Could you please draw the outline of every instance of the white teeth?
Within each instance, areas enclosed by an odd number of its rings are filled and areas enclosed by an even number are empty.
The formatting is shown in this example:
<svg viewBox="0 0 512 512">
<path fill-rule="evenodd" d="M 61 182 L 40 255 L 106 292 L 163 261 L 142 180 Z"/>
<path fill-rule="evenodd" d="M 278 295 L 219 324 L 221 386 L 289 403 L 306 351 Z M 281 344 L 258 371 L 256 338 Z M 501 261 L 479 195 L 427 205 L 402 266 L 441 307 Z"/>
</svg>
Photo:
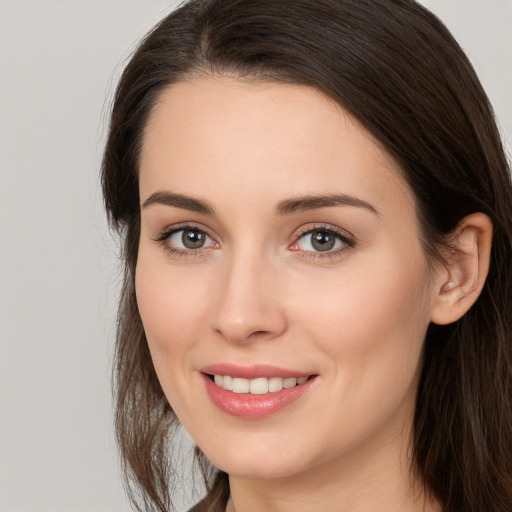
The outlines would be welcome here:
<svg viewBox="0 0 512 512">
<path fill-rule="evenodd" d="M 223 376 L 222 387 L 227 390 L 232 390 L 233 388 L 233 378 L 230 376 Z"/>
<path fill-rule="evenodd" d="M 236 393 L 249 393 L 250 381 L 246 379 L 240 378 L 233 378 L 232 385 L 232 391 Z"/>
<path fill-rule="evenodd" d="M 285 389 L 293 387 L 297 385 L 297 379 L 295 378 L 286 378 L 285 380 L 284 378 L 283 386 Z"/>
<path fill-rule="evenodd" d="M 283 388 L 283 379 L 278 377 L 273 377 L 269 379 L 269 390 L 270 392 L 274 392 L 281 391 Z"/>
<path fill-rule="evenodd" d="M 251 394 L 263 394 L 268 393 L 269 389 L 269 382 L 267 378 L 256 378 L 258 379 L 253 379 L 249 381 L 249 390 Z"/>
<path fill-rule="evenodd" d="M 280 378 L 280 377 L 248 379 L 239 378 L 228 376 L 214 375 L 214 383 L 218 386 L 236 393 L 240 393 L 263 394 L 277 392 L 283 389 L 291 388 L 305 383 L 309 377 L 291 378 Z"/>
</svg>

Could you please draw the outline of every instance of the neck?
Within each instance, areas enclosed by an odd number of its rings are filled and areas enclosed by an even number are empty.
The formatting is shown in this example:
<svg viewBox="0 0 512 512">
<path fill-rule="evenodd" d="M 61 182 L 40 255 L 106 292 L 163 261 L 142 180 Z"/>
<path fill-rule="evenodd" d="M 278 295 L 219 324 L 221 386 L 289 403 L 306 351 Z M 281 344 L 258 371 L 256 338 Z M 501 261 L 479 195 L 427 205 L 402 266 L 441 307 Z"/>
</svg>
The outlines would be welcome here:
<svg viewBox="0 0 512 512">
<path fill-rule="evenodd" d="M 357 450 L 345 453 L 336 459 L 315 464 L 300 473 L 280 478 L 257 478 L 230 475 L 231 498 L 226 512 L 309 512 L 313 510 L 329 510 L 359 512 L 373 512 L 377 510 L 384 512 L 440 512 L 441 507 L 427 497 L 422 487 L 412 476 L 408 446 L 410 437 L 399 439 L 389 439 L 387 443 L 371 443 L 366 445 L 364 452 Z"/>
</svg>

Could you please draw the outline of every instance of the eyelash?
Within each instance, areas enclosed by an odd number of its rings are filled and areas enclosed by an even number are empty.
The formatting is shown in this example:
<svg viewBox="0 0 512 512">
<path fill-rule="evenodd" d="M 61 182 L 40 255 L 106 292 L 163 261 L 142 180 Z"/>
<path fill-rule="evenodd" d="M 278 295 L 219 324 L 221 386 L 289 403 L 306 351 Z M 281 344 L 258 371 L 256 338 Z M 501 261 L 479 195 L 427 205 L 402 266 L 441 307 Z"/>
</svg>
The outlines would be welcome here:
<svg viewBox="0 0 512 512">
<path fill-rule="evenodd" d="M 345 251 L 355 247 L 356 243 L 354 239 L 347 233 L 332 226 L 328 226 L 323 224 L 317 224 L 303 229 L 295 238 L 295 241 L 289 246 L 290 250 L 303 253 L 303 256 L 312 259 L 324 259 L 336 257 Z M 193 258 L 202 256 L 204 252 L 212 247 L 201 247 L 197 249 L 181 249 L 171 246 L 168 242 L 171 236 L 182 231 L 188 230 L 201 232 L 211 240 L 218 246 L 218 243 L 209 235 L 207 231 L 195 224 L 183 224 L 165 230 L 153 240 L 163 246 L 166 251 L 176 257 L 187 258 Z M 334 250 L 318 251 L 313 251 L 297 249 L 292 249 L 292 247 L 298 245 L 303 238 L 315 232 L 316 231 L 322 232 L 333 236 L 344 245 Z"/>
<path fill-rule="evenodd" d="M 342 247 L 332 250 L 326 250 L 325 252 L 319 251 L 307 251 L 303 250 L 303 256 L 312 259 L 325 259 L 338 257 L 347 250 L 355 247 L 355 240 L 347 233 L 337 228 L 323 224 L 317 224 L 303 229 L 297 236 L 292 245 L 292 247 L 298 244 L 305 237 L 312 234 L 316 231 L 331 235 L 342 243 Z M 300 249 L 291 249 L 294 250 L 300 251 Z"/>
<path fill-rule="evenodd" d="M 204 234 L 213 241 L 213 238 L 209 235 L 205 229 L 197 225 L 189 223 L 172 227 L 161 232 L 154 240 L 156 242 L 160 244 L 167 252 L 176 257 L 187 258 L 195 258 L 201 256 L 209 248 L 202 247 L 195 249 L 180 249 L 169 245 L 168 240 L 175 234 L 187 230 L 200 232 Z"/>
</svg>

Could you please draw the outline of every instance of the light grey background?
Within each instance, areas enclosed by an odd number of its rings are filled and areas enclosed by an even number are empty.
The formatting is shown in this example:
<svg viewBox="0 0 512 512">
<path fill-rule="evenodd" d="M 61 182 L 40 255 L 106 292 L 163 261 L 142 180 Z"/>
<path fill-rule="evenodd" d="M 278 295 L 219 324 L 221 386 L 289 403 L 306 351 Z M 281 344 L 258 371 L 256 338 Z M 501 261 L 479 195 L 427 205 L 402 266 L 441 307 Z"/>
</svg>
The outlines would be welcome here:
<svg viewBox="0 0 512 512">
<path fill-rule="evenodd" d="M 103 216 L 98 174 L 109 99 L 125 60 L 137 40 L 178 2 L 155 0 L 0 0 L 0 512 L 116 512 L 129 510 L 120 481 L 111 424 L 110 365 L 114 333 L 115 305 L 119 276 L 115 242 L 107 230 Z M 425 0 L 425 4 L 441 16 L 468 52 L 494 104 L 506 140 L 512 141 L 512 0 Z"/>
</svg>

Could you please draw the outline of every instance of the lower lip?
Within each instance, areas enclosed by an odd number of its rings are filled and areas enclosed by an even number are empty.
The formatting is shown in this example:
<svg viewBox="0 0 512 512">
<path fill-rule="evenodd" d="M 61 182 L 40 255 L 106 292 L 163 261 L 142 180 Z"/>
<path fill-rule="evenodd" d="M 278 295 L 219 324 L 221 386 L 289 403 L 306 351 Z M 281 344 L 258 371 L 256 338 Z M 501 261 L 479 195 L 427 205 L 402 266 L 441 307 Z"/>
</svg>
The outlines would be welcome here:
<svg viewBox="0 0 512 512">
<path fill-rule="evenodd" d="M 224 412 L 230 415 L 243 418 L 262 418 L 273 414 L 281 410 L 304 395 L 309 390 L 316 380 L 316 376 L 310 377 L 304 384 L 279 391 L 260 395 L 245 393 L 239 394 L 222 388 L 218 386 L 205 374 L 201 374 L 205 383 L 207 392 L 210 398 L 215 405 Z"/>
</svg>

